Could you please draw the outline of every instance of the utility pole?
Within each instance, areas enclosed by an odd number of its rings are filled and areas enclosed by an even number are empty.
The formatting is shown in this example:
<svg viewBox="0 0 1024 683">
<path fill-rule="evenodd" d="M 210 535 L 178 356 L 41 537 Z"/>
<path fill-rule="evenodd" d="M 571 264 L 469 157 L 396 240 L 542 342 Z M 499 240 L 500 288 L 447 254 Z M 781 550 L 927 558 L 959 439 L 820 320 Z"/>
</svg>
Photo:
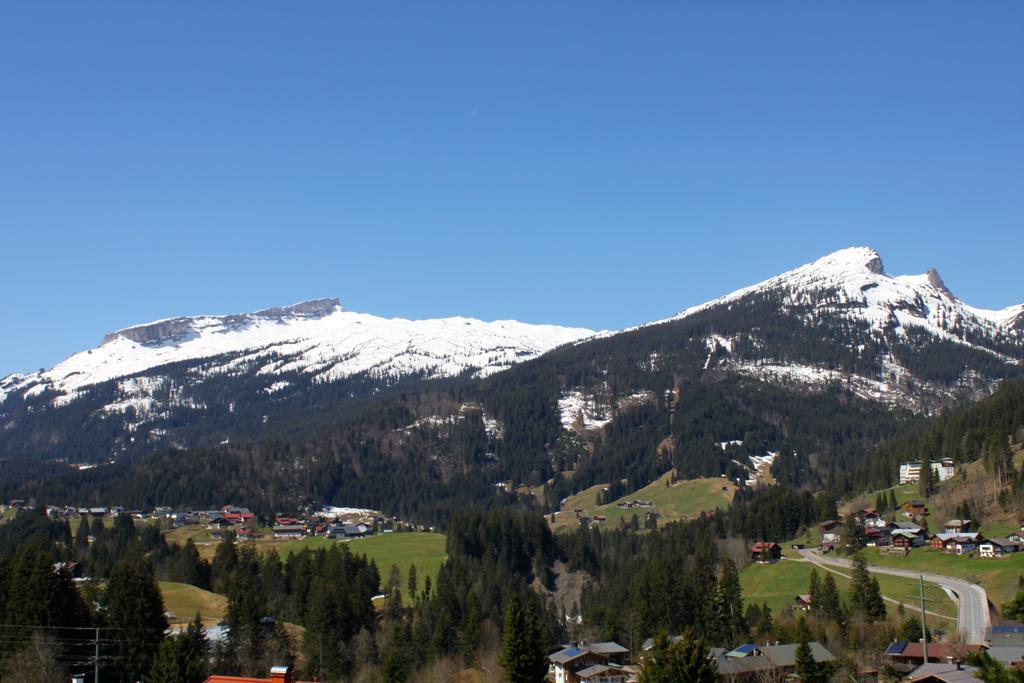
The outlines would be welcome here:
<svg viewBox="0 0 1024 683">
<path fill-rule="evenodd" d="M 97 626 L 95 630 L 95 640 L 94 663 L 94 683 L 100 683 L 100 647 L 99 640 L 100 630 Z"/>
<path fill-rule="evenodd" d="M 919 575 L 919 590 L 922 632 L 922 639 L 924 664 L 928 664 L 928 647 L 927 642 L 926 617 L 924 589 L 923 575 Z"/>
<path fill-rule="evenodd" d="M 922 644 L 924 663 L 928 664 L 928 652 L 925 603 L 932 600 L 925 598 L 924 589 L 924 584 L 923 575 L 919 575 L 919 591 L 918 595 L 909 597 L 918 598 L 920 606 L 921 638 Z"/>
</svg>

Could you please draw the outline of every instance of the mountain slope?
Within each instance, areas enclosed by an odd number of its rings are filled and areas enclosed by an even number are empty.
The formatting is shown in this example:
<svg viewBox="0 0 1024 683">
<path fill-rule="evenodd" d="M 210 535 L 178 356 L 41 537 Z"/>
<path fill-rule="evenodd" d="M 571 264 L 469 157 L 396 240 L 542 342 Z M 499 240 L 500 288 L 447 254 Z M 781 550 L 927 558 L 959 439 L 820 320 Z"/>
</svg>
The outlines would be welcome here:
<svg viewBox="0 0 1024 683">
<path fill-rule="evenodd" d="M 49 371 L 9 376 L 0 382 L 0 456 L 15 442 L 23 452 L 39 445 L 47 455 L 62 450 L 65 457 L 88 460 L 96 457 L 95 445 L 82 446 L 63 431 L 73 424 L 109 436 L 108 454 L 144 446 L 144 442 L 197 444 L 176 426 L 197 421 L 225 427 L 211 430 L 219 439 L 247 435 L 239 426 L 253 420 L 265 423 L 278 405 L 294 397 L 304 406 L 314 394 L 326 400 L 355 398 L 416 381 L 452 378 L 464 375 L 486 376 L 538 355 L 554 347 L 591 335 L 591 330 L 505 321 L 487 322 L 466 318 L 415 321 L 383 318 L 342 310 L 337 300 L 326 299 L 239 315 L 175 318 L 129 328 L 108 335 L 99 347 L 75 354 Z M 46 420 L 62 423 L 48 430 Z"/>
<path fill-rule="evenodd" d="M 971 307 L 950 292 L 935 269 L 917 276 L 891 276 L 885 272 L 879 252 L 865 247 L 845 249 L 778 276 L 685 311 L 662 323 L 680 322 L 705 329 L 704 338 L 708 351 L 706 362 L 779 384 L 814 385 L 845 381 L 861 396 L 926 411 L 963 399 L 975 400 L 991 393 L 999 379 L 1018 374 L 1024 361 L 1024 304 L 996 311 Z"/>
</svg>

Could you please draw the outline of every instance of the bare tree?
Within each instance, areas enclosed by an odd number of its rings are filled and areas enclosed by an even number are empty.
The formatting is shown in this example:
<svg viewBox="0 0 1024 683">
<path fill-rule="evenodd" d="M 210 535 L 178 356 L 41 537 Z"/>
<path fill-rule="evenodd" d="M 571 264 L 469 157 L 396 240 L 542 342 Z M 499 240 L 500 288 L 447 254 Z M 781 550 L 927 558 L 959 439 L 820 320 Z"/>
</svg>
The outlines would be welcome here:
<svg viewBox="0 0 1024 683">
<path fill-rule="evenodd" d="M 3 680 L 18 681 L 22 683 L 64 683 L 66 674 L 58 663 L 62 653 L 59 643 L 50 637 L 36 632 L 32 637 L 9 661 L 4 671 Z"/>
</svg>

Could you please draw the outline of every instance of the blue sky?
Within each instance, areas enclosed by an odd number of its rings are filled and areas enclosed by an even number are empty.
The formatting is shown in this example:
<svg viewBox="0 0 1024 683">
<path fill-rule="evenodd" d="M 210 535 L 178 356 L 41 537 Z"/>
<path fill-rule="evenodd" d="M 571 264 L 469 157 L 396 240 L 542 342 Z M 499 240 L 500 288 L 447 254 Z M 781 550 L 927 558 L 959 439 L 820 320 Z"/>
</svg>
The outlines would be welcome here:
<svg viewBox="0 0 1024 683">
<path fill-rule="evenodd" d="M 1024 5 L 1016 2 L 838 3 L 801 3 L 503 3 L 4 3 L 0 11 L 0 253 L 4 272 L 0 373 L 49 366 L 114 329 L 171 315 L 237 312 L 334 295 L 349 309 L 389 316 L 512 318 L 610 329 L 656 319 L 849 245 L 876 246 L 893 274 L 939 269 L 949 287 L 973 305 L 996 308 L 1024 301 L 1021 266 L 1024 243 Z"/>
</svg>

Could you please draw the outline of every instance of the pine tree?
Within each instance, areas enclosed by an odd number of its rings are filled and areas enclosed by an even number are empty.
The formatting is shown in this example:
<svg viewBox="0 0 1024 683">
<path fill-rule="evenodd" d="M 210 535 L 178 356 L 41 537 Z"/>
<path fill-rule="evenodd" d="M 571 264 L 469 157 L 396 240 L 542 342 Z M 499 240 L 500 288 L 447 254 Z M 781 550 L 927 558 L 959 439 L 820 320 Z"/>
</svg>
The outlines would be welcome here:
<svg viewBox="0 0 1024 683">
<path fill-rule="evenodd" d="M 826 683 L 829 679 L 831 673 L 827 667 L 816 661 L 809 643 L 810 639 L 810 631 L 805 619 L 802 614 L 797 621 L 797 636 L 798 646 L 795 653 L 795 671 L 798 678 L 806 683 Z"/>
<path fill-rule="evenodd" d="M 547 670 L 547 662 L 543 648 L 538 620 L 535 610 L 529 605 L 524 607 L 517 597 L 511 597 L 505 610 L 504 625 L 503 647 L 500 657 L 500 662 L 503 668 L 505 680 L 509 683 L 538 683 L 544 680 Z"/>
<path fill-rule="evenodd" d="M 79 551 L 80 555 L 88 549 L 89 541 L 89 526 L 85 518 L 81 518 L 75 534 L 75 548 Z"/>
<path fill-rule="evenodd" d="M 831 572 L 827 572 L 825 577 L 821 584 L 819 595 L 814 601 L 815 613 L 826 619 L 837 622 L 841 620 L 842 614 L 839 591 L 834 577 Z"/>
<path fill-rule="evenodd" d="M 738 573 L 734 563 L 729 557 L 722 562 L 722 573 L 716 588 L 715 601 L 715 614 L 719 632 L 724 643 L 731 644 L 747 636 L 747 626 L 743 613 L 742 590 Z"/>
<path fill-rule="evenodd" d="M 871 577 L 864 556 L 859 554 L 854 557 L 849 598 L 849 603 L 852 611 L 861 615 L 867 622 L 874 622 L 885 618 L 886 610 L 877 579 Z"/>
<path fill-rule="evenodd" d="M 677 643 L 670 643 L 666 635 L 662 632 L 647 655 L 640 678 L 640 683 L 715 683 L 717 679 L 717 662 L 708 656 L 708 648 L 703 639 L 695 637 L 688 631 Z"/>
<path fill-rule="evenodd" d="M 202 683 L 206 678 L 206 663 L 208 652 L 205 628 L 198 614 L 184 633 L 166 639 L 161 643 L 149 675 L 145 680 L 150 683 Z"/>
<path fill-rule="evenodd" d="M 158 650 L 168 625 L 164 613 L 164 604 L 160 590 L 148 563 L 139 554 L 128 557 L 114 568 L 104 595 L 105 618 L 108 624 L 118 635 L 117 643 L 113 646 L 123 680 L 138 681 L 147 673 Z"/>
<path fill-rule="evenodd" d="M 821 596 L 821 581 L 818 573 L 816 569 L 812 567 L 809 578 L 809 593 L 811 600 L 811 608 L 813 612 L 817 612 Z"/>
<path fill-rule="evenodd" d="M 471 591 L 468 596 L 465 616 L 462 628 L 462 651 L 464 662 L 468 665 L 472 665 L 476 658 L 481 642 L 480 624 L 481 620 L 480 605 L 476 593 Z"/>
<path fill-rule="evenodd" d="M 417 572 L 415 564 L 411 564 L 408 572 L 407 585 L 408 594 L 411 600 L 415 601 L 418 589 L 417 576 Z"/>
<path fill-rule="evenodd" d="M 931 467 L 931 463 L 929 459 L 923 459 L 921 465 L 919 482 L 918 483 L 919 492 L 922 498 L 927 498 L 933 493 L 934 487 L 934 475 Z"/>
</svg>

